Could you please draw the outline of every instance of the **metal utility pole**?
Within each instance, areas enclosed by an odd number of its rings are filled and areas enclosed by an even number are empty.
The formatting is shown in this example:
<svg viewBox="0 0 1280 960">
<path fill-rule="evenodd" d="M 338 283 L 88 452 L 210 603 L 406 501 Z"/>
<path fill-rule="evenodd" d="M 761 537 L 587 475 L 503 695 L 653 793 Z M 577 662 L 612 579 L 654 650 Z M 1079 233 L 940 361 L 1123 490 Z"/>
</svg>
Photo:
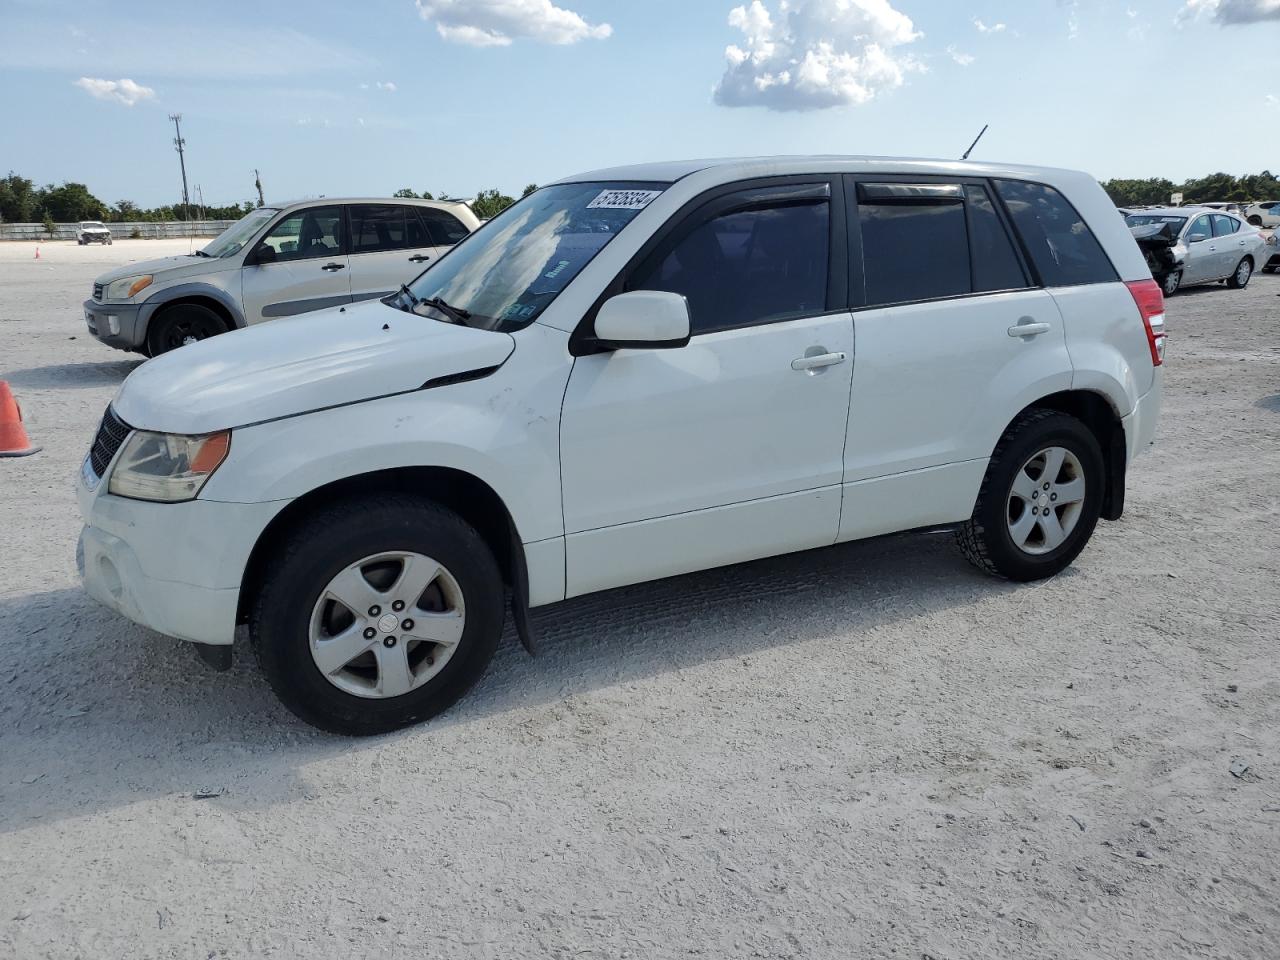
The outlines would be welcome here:
<svg viewBox="0 0 1280 960">
<path fill-rule="evenodd" d="M 970 155 L 984 135 L 989 127 L 989 124 L 984 126 L 978 135 L 970 146 L 965 152 L 961 158 L 961 160 L 968 160 Z"/>
<path fill-rule="evenodd" d="M 259 172 L 255 167 L 255 184 L 258 194 L 260 207 L 265 206 L 265 202 L 262 184 Z"/>
<path fill-rule="evenodd" d="M 181 135 L 180 126 L 181 114 L 169 115 L 169 119 L 174 122 L 176 135 L 174 141 L 176 150 L 179 156 L 182 175 L 184 216 L 189 219 L 189 197 L 185 165 L 184 150 L 185 142 Z"/>
</svg>

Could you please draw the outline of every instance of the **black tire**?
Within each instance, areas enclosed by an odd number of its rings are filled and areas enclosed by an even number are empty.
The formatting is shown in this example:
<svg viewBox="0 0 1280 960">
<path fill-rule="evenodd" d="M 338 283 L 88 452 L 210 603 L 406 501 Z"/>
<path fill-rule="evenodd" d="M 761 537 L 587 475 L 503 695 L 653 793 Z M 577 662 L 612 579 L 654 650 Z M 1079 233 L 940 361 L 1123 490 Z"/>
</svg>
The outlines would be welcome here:
<svg viewBox="0 0 1280 960">
<path fill-rule="evenodd" d="M 1074 417 L 1053 410 L 1034 409 L 1019 417 L 997 444 L 979 492 L 972 517 L 957 530 L 957 542 L 968 560 L 986 573 L 1021 583 L 1052 577 L 1070 565 L 1088 543 L 1100 515 L 1105 483 L 1104 461 L 1099 443 L 1088 427 Z M 1077 523 L 1057 550 L 1035 556 L 1018 548 L 1009 532 L 1009 504 L 1015 476 L 1040 451 L 1051 446 L 1063 447 L 1075 455 L 1084 471 L 1085 496 Z"/>
<path fill-rule="evenodd" d="M 1164 275 L 1160 280 L 1160 286 L 1165 297 L 1171 296 L 1181 288 L 1182 271 L 1178 270 Z"/>
<path fill-rule="evenodd" d="M 157 356 L 184 345 L 190 340 L 198 341 L 227 332 L 227 327 L 223 319 L 212 310 L 200 304 L 180 304 L 164 309 L 151 320 L 147 334 L 147 347 L 150 356 Z"/>
<path fill-rule="evenodd" d="M 1227 286 L 1232 289 L 1242 289 L 1248 286 L 1248 284 L 1252 277 L 1253 267 L 1253 262 L 1249 257 L 1245 257 L 1240 261 L 1231 275 L 1227 280 Z M 1240 278 L 1241 271 L 1247 263 L 1249 270 L 1242 280 Z"/>
<path fill-rule="evenodd" d="M 1269 265 L 1262 268 L 1262 272 L 1268 274 L 1273 274 L 1277 272 L 1278 267 Z"/>
<path fill-rule="evenodd" d="M 334 734 L 361 736 L 388 732 L 432 718 L 456 703 L 484 673 L 500 639 L 505 618 L 505 590 L 501 572 L 488 545 L 473 528 L 451 511 L 425 500 L 397 493 L 348 501 L 323 509 L 298 527 L 263 568 L 268 572 L 251 608 L 249 626 L 251 641 L 266 679 L 284 705 L 305 722 Z M 423 685 L 401 696 L 382 699 L 363 698 L 339 689 L 323 675 L 311 656 L 309 632 L 312 611 L 326 585 L 343 569 L 365 557 L 396 550 L 421 552 L 443 564 L 461 588 L 467 616 L 459 644 L 442 670 Z"/>
<path fill-rule="evenodd" d="M 1257 215 L 1252 215 L 1247 218 L 1247 222 L 1251 225 L 1258 227 L 1262 227 L 1262 218 Z"/>
</svg>

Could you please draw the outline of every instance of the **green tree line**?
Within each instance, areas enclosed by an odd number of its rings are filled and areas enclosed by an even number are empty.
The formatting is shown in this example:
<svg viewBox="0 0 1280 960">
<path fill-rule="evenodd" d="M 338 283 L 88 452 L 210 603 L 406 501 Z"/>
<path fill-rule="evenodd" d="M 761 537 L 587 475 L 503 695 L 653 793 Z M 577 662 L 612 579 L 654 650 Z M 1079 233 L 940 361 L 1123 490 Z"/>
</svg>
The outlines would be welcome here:
<svg viewBox="0 0 1280 960">
<path fill-rule="evenodd" d="M 483 190 L 469 203 L 473 211 L 480 220 L 490 219 L 514 203 L 516 199 L 496 189 Z M 452 199 L 447 193 L 416 192 L 408 188 L 402 188 L 392 195 L 397 198 L 404 198 L 446 201 Z M 522 191 L 521 198 L 527 197 L 538 189 L 537 184 L 529 184 Z"/>
<path fill-rule="evenodd" d="M 143 208 L 125 199 L 110 206 L 91 193 L 85 184 L 74 182 L 36 187 L 33 181 L 10 171 L 6 177 L 0 178 L 0 221 L 13 223 L 56 222 L 76 222 L 84 220 L 98 220 L 116 222 L 141 221 L 173 221 L 201 218 L 224 220 L 238 219 L 257 206 L 253 200 L 227 206 L 205 206 L 176 204 L 152 208 Z"/>
<path fill-rule="evenodd" d="M 1268 170 L 1257 174 L 1237 176 L 1219 172 L 1204 177 L 1191 179 L 1179 184 L 1165 178 L 1133 179 L 1114 179 L 1101 184 L 1117 206 L 1127 206 L 1169 204 L 1172 193 L 1182 193 L 1184 204 L 1224 201 L 1233 202 L 1272 200 L 1280 199 L 1280 180 Z"/>
</svg>

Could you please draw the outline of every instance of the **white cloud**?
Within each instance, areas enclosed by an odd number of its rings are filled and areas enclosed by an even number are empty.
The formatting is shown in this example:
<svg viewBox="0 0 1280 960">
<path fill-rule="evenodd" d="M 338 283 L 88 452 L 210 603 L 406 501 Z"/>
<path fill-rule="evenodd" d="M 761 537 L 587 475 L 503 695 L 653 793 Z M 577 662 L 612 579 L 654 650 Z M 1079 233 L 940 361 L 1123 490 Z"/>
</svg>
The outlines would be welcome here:
<svg viewBox="0 0 1280 960">
<path fill-rule="evenodd" d="M 389 81 L 384 82 L 377 82 L 375 85 L 377 89 L 388 92 L 396 92 L 397 88 L 396 83 Z"/>
<path fill-rule="evenodd" d="M 1265 101 L 1269 107 L 1280 107 L 1280 97 L 1278 97 L 1274 94 L 1267 94 L 1265 97 Z"/>
<path fill-rule="evenodd" d="M 1005 23 L 1000 22 L 990 25 L 986 24 L 983 20 L 975 18 L 973 21 L 974 25 L 979 32 L 984 34 L 993 33 L 1000 33 L 1006 31 L 1007 27 Z"/>
<path fill-rule="evenodd" d="M 434 22 L 441 37 L 448 41 L 480 47 L 509 46 L 518 38 L 559 45 L 572 44 L 587 39 L 605 39 L 613 33 L 609 24 L 592 25 L 574 11 L 556 6 L 549 0 L 414 0 L 421 19 Z"/>
<path fill-rule="evenodd" d="M 1178 22 L 1210 15 L 1214 22 L 1224 26 L 1246 24 L 1267 21 L 1280 21 L 1280 0 L 1186 0 L 1185 5 L 1180 11 L 1177 18 Z"/>
<path fill-rule="evenodd" d="M 973 64 L 976 58 L 972 55 L 958 50 L 953 44 L 946 48 L 946 51 L 951 57 L 954 62 L 963 67 L 967 67 Z"/>
<path fill-rule="evenodd" d="M 82 77 L 73 83 L 96 99 L 112 101 L 131 107 L 140 101 L 153 99 L 157 96 L 154 89 L 141 85 L 130 79 L 110 80 L 98 78 Z"/>
<path fill-rule="evenodd" d="M 726 50 L 727 68 L 714 93 L 716 103 L 726 106 L 761 106 L 780 111 L 807 110 L 866 103 L 880 93 L 902 86 L 909 71 L 925 69 L 914 57 L 896 50 L 920 38 L 911 19 L 893 7 L 889 0 L 779 0 L 776 17 L 761 0 L 752 0 L 750 5 L 733 8 L 728 24 L 744 33 L 746 48 L 731 44 Z"/>
</svg>

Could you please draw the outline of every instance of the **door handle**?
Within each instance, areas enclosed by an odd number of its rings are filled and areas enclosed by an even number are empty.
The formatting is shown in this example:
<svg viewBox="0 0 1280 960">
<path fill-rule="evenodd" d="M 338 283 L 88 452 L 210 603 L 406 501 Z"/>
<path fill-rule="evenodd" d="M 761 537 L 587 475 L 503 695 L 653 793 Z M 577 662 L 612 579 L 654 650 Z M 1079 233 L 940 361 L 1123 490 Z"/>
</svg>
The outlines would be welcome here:
<svg viewBox="0 0 1280 960">
<path fill-rule="evenodd" d="M 323 266 L 321 269 L 325 271 L 332 272 L 344 269 L 346 265 L 332 262 Z"/>
<path fill-rule="evenodd" d="M 1036 336 L 1049 332 L 1052 328 L 1051 324 L 1044 322 L 1021 322 L 1008 328 L 1007 332 L 1010 337 L 1017 338 L 1028 338 Z"/>
<path fill-rule="evenodd" d="M 413 262 L 418 263 L 428 261 L 431 259 L 430 256 L 420 254 L 408 258 L 409 262 Z"/>
<path fill-rule="evenodd" d="M 791 363 L 791 368 L 795 371 L 811 371 L 842 363 L 848 358 L 844 352 L 835 352 L 812 356 L 807 356 L 795 359 Z"/>
</svg>

